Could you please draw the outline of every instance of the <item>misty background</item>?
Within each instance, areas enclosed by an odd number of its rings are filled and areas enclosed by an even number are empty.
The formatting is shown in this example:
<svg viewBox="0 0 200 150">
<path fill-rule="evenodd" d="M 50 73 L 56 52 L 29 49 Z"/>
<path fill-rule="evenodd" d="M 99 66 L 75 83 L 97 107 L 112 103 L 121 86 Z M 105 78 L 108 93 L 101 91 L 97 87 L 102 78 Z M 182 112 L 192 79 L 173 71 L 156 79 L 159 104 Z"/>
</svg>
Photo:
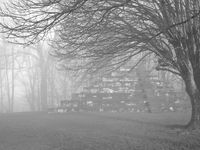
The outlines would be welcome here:
<svg viewBox="0 0 200 150">
<path fill-rule="evenodd" d="M 52 54 L 53 48 L 49 46 L 47 42 L 41 42 L 34 46 L 25 47 L 9 43 L 2 38 L 1 42 L 0 77 L 0 110 L 2 113 L 11 112 L 36 111 L 40 111 L 60 105 L 60 102 L 65 100 L 70 101 L 76 101 L 82 98 L 86 101 L 95 101 L 95 94 L 99 97 L 99 101 L 107 99 L 112 99 L 114 104 L 115 102 L 127 100 L 127 105 L 137 105 L 133 111 L 142 111 L 144 101 L 148 101 L 154 111 L 158 112 L 161 111 L 181 111 L 190 110 L 190 104 L 186 94 L 184 85 L 180 78 L 168 72 L 162 71 L 156 71 L 156 63 L 149 57 L 142 61 L 140 64 L 133 68 L 131 67 L 136 63 L 137 58 L 132 59 L 128 64 L 112 71 L 103 71 L 91 74 L 82 70 L 77 71 L 66 69 L 62 62 Z M 76 64 L 80 63 L 84 60 L 76 60 Z M 117 93 L 123 95 L 122 97 L 116 96 Z"/>
</svg>

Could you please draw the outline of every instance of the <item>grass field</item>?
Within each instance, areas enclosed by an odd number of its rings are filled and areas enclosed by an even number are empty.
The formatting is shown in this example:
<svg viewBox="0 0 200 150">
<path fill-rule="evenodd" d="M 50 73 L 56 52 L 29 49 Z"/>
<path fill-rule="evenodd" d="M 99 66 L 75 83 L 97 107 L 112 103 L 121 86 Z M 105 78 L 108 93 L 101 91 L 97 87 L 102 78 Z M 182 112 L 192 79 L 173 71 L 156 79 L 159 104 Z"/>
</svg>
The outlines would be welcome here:
<svg viewBox="0 0 200 150">
<path fill-rule="evenodd" d="M 14 114 L 0 115 L 0 150 L 200 150 L 200 133 L 196 131 L 191 133 L 183 132 L 179 128 L 174 128 L 180 124 L 186 124 L 189 118 L 189 113 L 165 113 L 161 114 L 129 113 L 75 113 L 57 114 L 35 113 L 18 113 Z"/>
</svg>

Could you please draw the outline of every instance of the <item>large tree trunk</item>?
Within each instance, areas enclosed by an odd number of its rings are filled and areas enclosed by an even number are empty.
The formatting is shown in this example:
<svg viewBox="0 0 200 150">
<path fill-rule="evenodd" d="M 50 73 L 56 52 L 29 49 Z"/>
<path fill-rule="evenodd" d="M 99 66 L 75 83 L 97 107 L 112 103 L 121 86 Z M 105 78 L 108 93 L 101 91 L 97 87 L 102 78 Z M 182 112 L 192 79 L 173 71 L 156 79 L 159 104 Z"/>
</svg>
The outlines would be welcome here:
<svg viewBox="0 0 200 150">
<path fill-rule="evenodd" d="M 188 127 L 193 129 L 200 128 L 200 93 L 198 88 L 195 82 L 193 74 L 191 71 L 188 71 L 188 72 L 184 78 L 184 80 L 186 87 L 186 91 L 188 94 L 190 98 L 192 108 L 191 117 L 191 118 L 187 126 Z"/>
</svg>

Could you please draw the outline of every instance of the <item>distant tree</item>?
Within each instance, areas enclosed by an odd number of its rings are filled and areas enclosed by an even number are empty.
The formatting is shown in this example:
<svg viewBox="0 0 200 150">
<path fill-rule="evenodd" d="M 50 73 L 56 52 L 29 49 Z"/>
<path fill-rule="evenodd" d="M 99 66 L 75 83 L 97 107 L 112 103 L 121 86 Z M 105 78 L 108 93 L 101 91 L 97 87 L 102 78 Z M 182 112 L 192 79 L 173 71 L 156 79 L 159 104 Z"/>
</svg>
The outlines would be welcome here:
<svg viewBox="0 0 200 150">
<path fill-rule="evenodd" d="M 29 97 L 30 104 L 32 104 L 37 103 L 38 107 L 37 110 L 46 110 L 48 106 L 48 95 L 47 97 L 48 91 L 48 81 L 47 83 L 48 77 L 48 67 L 49 69 L 48 62 L 49 57 L 46 53 L 46 50 L 41 43 L 40 43 L 33 47 L 31 47 L 30 52 L 24 52 L 24 56 L 25 54 L 28 58 L 29 57 L 26 62 L 26 63 L 30 65 L 27 67 L 31 67 L 33 69 L 27 71 L 29 83 L 30 92 L 28 97 Z M 23 56 L 23 51 L 22 54 Z M 32 102 L 31 100 L 32 98 Z M 36 91 L 37 90 L 39 91 Z"/>
<path fill-rule="evenodd" d="M 9 112 L 13 112 L 14 110 L 15 88 L 15 84 L 16 68 L 14 68 L 16 54 L 14 53 L 15 49 L 10 45 L 4 48 L 7 50 L 3 52 L 1 56 L 2 58 L 2 64 L 0 68 L 1 68 L 2 72 L 4 72 L 4 78 L 1 79 L 4 79 L 0 82 L 2 82 L 2 88 L 4 88 L 5 94 L 6 99 L 8 108 L 7 111 Z M 2 91 L 1 95 L 2 93 L 3 94 L 3 90 Z M 2 98 L 3 98 L 3 96 L 2 94 Z M 4 81 L 4 86 L 3 84 Z M 4 44 L 6 44 L 5 42 Z M 2 103 L 3 105 L 3 102 Z"/>
<path fill-rule="evenodd" d="M 200 84 L 200 41 L 199 37 L 200 33 L 200 0 L 123 0 L 119 1 L 113 0 L 71 0 L 67 1 L 61 0 L 20 0 L 20 1 L 9 3 L 3 6 L 0 14 L 5 22 L 1 22 L 2 32 L 7 34 L 11 41 L 23 44 L 32 44 L 44 38 L 51 29 L 54 29 L 56 46 L 58 49 L 55 54 L 61 59 L 80 59 L 87 58 L 85 63 L 82 63 L 81 68 L 86 66 L 90 68 L 93 64 L 96 68 L 90 70 L 94 71 L 102 68 L 114 66 L 114 69 L 130 60 L 134 56 L 142 53 L 140 60 L 153 53 L 158 64 L 157 69 L 169 71 L 181 77 L 185 83 L 186 89 L 191 101 L 192 109 L 192 115 L 187 127 L 200 128 Z"/>
<path fill-rule="evenodd" d="M 26 72 L 24 70 L 24 74 L 27 74 L 25 75 L 23 75 L 22 78 L 17 79 L 20 80 L 24 88 L 25 93 L 25 97 L 29 105 L 31 111 L 39 111 L 41 107 L 38 90 L 39 88 L 40 90 L 39 85 L 39 79 L 38 74 L 39 70 L 37 66 L 36 64 L 35 66 L 35 59 L 32 58 L 37 58 L 37 55 L 34 54 L 33 51 L 28 54 L 26 52 L 24 55 L 22 50 L 21 54 L 23 63 L 22 61 L 20 64 L 21 66 L 25 65 L 24 69 L 25 68 L 27 69 Z"/>
</svg>

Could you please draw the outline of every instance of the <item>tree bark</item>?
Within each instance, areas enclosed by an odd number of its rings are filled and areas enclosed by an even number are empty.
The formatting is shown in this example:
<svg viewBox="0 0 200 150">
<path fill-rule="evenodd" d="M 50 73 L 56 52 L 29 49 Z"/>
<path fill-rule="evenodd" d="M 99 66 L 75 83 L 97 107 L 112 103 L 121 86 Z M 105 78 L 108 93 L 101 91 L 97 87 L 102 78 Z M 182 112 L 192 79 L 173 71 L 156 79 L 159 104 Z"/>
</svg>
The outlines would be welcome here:
<svg viewBox="0 0 200 150">
<path fill-rule="evenodd" d="M 189 128 L 195 129 L 200 128 L 200 93 L 198 88 L 195 82 L 193 74 L 191 71 L 188 71 L 188 72 L 184 78 L 184 80 L 186 87 L 186 91 L 188 94 L 190 98 L 192 108 L 191 117 L 191 118 L 187 126 Z"/>
</svg>

